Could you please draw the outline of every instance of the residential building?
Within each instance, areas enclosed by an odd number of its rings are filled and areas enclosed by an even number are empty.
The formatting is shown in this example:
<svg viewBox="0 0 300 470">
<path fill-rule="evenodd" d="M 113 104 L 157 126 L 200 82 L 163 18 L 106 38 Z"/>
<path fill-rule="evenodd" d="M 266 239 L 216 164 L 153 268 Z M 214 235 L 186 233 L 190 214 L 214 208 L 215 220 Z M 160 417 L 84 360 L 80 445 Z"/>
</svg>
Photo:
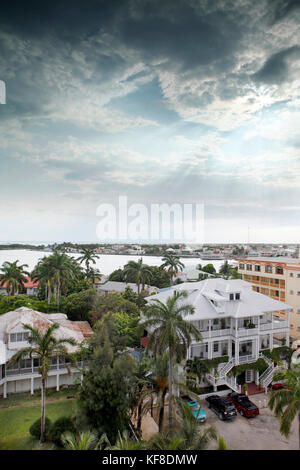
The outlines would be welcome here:
<svg viewBox="0 0 300 470">
<path fill-rule="evenodd" d="M 41 377 L 38 371 L 40 364 L 39 358 L 35 357 L 25 359 L 14 365 L 8 365 L 9 361 L 14 355 L 19 350 L 29 346 L 28 339 L 29 331 L 23 328 L 25 323 L 44 333 L 54 323 L 59 323 L 59 328 L 52 333 L 57 339 L 62 338 L 73 338 L 79 346 L 83 342 L 94 333 L 87 321 L 70 321 L 65 314 L 59 313 L 46 314 L 24 307 L 22 307 L 16 310 L 8 312 L 0 316 L 0 396 L 7 397 L 7 394 L 13 393 L 30 391 L 33 395 L 35 390 L 40 389 L 41 385 Z M 55 387 L 58 391 L 62 385 L 68 385 L 72 383 L 75 377 L 80 376 L 80 370 L 84 365 L 82 362 L 78 363 L 78 367 L 71 367 L 66 361 L 64 357 L 56 356 L 51 358 L 50 369 L 48 375 L 47 388 Z M 74 352 L 78 346 L 65 345 L 69 352 Z"/>
<path fill-rule="evenodd" d="M 106 295 L 114 292 L 123 293 L 127 287 L 129 287 L 136 293 L 138 293 L 138 289 L 137 284 L 133 283 L 120 282 L 116 281 L 107 281 L 107 282 L 103 284 L 99 284 L 95 285 L 96 288 L 98 292 L 102 295 Z M 146 295 L 149 295 L 153 293 L 157 293 L 159 289 L 155 286 L 145 285 L 144 287 L 144 291 Z M 141 290 L 142 290 L 142 285 L 140 286 Z"/>
<path fill-rule="evenodd" d="M 39 283 L 38 281 L 32 281 L 29 277 L 25 276 L 26 277 L 26 281 L 24 282 L 25 294 L 17 293 L 16 294 L 24 295 L 37 295 L 38 291 L 38 287 Z M 7 288 L 7 282 L 5 282 L 0 288 L 0 294 L 4 295 L 8 295 Z"/>
<path fill-rule="evenodd" d="M 187 359 L 197 358 L 201 359 L 224 358 L 220 363 L 216 374 L 207 374 L 205 381 L 214 386 L 215 391 L 219 385 L 226 385 L 237 392 L 241 390 L 240 384 L 246 382 L 260 384 L 266 388 L 271 382 L 275 368 L 273 363 L 263 355 L 263 351 L 287 344 L 289 339 L 289 313 L 291 306 L 254 291 L 247 282 L 240 280 L 226 280 L 218 278 L 196 282 L 180 284 L 151 297 L 145 299 L 150 304 L 155 298 L 165 303 L 174 292 L 184 290 L 188 292 L 188 297 L 179 301 L 183 304 L 191 304 L 194 308 L 194 314 L 186 316 L 185 320 L 191 322 L 200 330 L 203 339 L 200 343 L 193 341 L 188 350 Z M 242 377 L 231 376 L 230 372 L 233 367 L 243 364 L 250 364 L 256 362 L 260 357 L 264 358 L 268 367 L 261 377 L 255 368 L 247 370 Z M 144 346 L 147 345 L 147 335 L 140 341 Z M 280 312 L 285 312 L 287 318 L 283 319 Z"/>
<path fill-rule="evenodd" d="M 242 279 L 252 284 L 253 290 L 260 293 L 289 304 L 293 309 L 290 316 L 290 338 L 292 342 L 296 339 L 300 339 L 300 258 L 284 257 L 248 257 L 244 258 L 238 258 L 238 272 L 242 275 Z"/>
</svg>

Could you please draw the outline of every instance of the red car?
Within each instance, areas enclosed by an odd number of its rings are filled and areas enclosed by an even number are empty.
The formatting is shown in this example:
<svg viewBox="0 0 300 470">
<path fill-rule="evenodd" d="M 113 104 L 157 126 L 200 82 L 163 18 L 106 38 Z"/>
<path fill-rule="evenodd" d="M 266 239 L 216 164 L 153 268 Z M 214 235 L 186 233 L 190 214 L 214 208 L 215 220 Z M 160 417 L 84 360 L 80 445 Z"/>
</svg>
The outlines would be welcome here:
<svg viewBox="0 0 300 470">
<path fill-rule="evenodd" d="M 274 383 L 276 384 L 272 384 L 272 386 L 271 386 L 273 390 L 277 390 L 281 389 L 288 388 L 285 384 L 281 383 Z"/>
<path fill-rule="evenodd" d="M 233 403 L 241 415 L 247 417 L 247 418 L 251 418 L 256 416 L 259 415 L 259 408 L 252 402 L 249 399 L 245 394 L 235 393 L 237 392 L 232 392 L 227 395 Z"/>
</svg>

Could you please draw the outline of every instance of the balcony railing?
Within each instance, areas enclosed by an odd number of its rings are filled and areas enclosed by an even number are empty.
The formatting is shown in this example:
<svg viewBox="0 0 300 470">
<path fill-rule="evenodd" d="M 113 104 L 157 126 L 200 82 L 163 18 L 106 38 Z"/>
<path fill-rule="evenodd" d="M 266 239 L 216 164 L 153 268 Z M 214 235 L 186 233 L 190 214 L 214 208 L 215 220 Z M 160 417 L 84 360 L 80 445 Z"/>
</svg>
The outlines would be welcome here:
<svg viewBox="0 0 300 470">
<path fill-rule="evenodd" d="M 238 337 L 247 336 L 252 336 L 258 334 L 259 329 L 257 328 L 239 328 L 237 331 L 237 335 Z"/>
<path fill-rule="evenodd" d="M 251 362 L 255 362 L 258 358 L 258 356 L 254 354 L 247 355 L 241 355 L 241 352 L 238 358 L 238 363 L 241 364 Z"/>
</svg>

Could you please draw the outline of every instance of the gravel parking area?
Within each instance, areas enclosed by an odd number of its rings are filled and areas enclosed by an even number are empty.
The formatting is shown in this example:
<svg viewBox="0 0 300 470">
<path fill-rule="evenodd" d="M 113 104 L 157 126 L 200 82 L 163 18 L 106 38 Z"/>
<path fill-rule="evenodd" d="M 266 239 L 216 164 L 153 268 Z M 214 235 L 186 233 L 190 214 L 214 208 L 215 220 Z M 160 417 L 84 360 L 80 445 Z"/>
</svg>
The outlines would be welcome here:
<svg viewBox="0 0 300 470">
<path fill-rule="evenodd" d="M 221 421 L 215 413 L 209 409 L 205 400 L 201 400 L 201 405 L 207 415 L 207 420 L 203 428 L 214 426 L 218 434 L 224 438 L 227 444 L 229 450 L 298 450 L 298 426 L 297 420 L 294 421 L 289 439 L 281 435 L 279 431 L 279 420 L 273 416 L 273 412 L 266 407 L 268 395 L 262 394 L 250 396 L 250 400 L 254 402 L 260 409 L 260 413 L 257 417 L 249 419 L 242 417 L 238 412 L 238 416 L 231 421 Z M 216 443 L 211 443 L 209 447 L 212 449 L 216 447 Z"/>
</svg>

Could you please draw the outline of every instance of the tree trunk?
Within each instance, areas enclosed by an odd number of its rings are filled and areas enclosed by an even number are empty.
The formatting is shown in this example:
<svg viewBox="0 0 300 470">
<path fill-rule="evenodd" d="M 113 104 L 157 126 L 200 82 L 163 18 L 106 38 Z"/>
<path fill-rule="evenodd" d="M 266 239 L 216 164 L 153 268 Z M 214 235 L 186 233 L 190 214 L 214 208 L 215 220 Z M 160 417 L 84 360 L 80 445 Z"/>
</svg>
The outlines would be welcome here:
<svg viewBox="0 0 300 470">
<path fill-rule="evenodd" d="M 164 412 L 165 400 L 166 390 L 165 390 L 162 395 L 162 401 L 161 406 L 159 412 L 159 430 L 160 434 L 162 432 L 164 416 Z"/>
<path fill-rule="evenodd" d="M 168 409 L 169 417 L 169 425 L 171 428 L 172 424 L 172 411 L 173 391 L 173 347 L 170 347 L 169 350 L 169 405 Z"/>
<path fill-rule="evenodd" d="M 136 411 L 138 411 L 137 422 L 137 430 L 140 434 L 141 430 L 142 416 L 142 404 L 141 402 L 138 406 L 138 410 Z"/>
<path fill-rule="evenodd" d="M 45 441 L 45 398 L 46 380 L 43 376 L 42 378 L 42 382 L 41 399 L 41 428 L 40 443 L 44 443 Z"/>
<path fill-rule="evenodd" d="M 138 291 L 138 295 L 140 295 L 140 283 L 137 283 Z"/>
</svg>

